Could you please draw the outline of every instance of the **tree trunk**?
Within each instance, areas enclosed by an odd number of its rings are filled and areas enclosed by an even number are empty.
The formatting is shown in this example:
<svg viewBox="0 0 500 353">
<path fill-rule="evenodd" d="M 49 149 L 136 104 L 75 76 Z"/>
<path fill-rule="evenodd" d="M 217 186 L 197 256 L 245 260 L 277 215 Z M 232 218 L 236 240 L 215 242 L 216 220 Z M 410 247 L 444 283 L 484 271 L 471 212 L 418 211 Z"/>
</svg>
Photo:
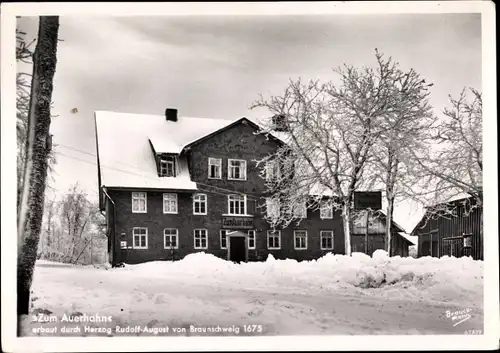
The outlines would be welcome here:
<svg viewBox="0 0 500 353">
<path fill-rule="evenodd" d="M 59 22 L 58 16 L 41 16 L 39 20 L 39 28 L 37 44 L 33 58 L 33 71 L 28 122 L 27 161 L 25 170 L 18 226 L 17 294 L 18 336 L 21 331 L 20 323 L 22 318 L 29 313 L 30 291 L 41 228 L 44 204 L 44 196 L 46 183 L 49 151 L 47 142 L 51 119 L 50 113 L 53 87 L 53 79 L 55 72 Z"/>
<path fill-rule="evenodd" d="M 351 240 L 350 225 L 351 211 L 350 206 L 350 202 L 344 202 L 342 207 L 342 211 L 343 227 L 344 232 L 345 254 L 348 256 L 352 255 L 351 254 Z"/>
<path fill-rule="evenodd" d="M 389 145 L 388 150 L 388 162 L 387 164 L 388 168 L 386 171 L 386 198 L 387 202 L 386 215 L 385 238 L 385 246 L 388 256 L 392 256 L 393 249 L 392 248 L 392 229 L 394 206 L 395 197 L 394 192 L 395 185 L 398 174 L 399 160 L 396 155 L 396 151 L 393 145 Z"/>
<path fill-rule="evenodd" d="M 482 203 L 481 202 L 481 207 L 479 210 L 480 214 L 479 221 L 480 221 L 479 228 L 480 233 L 479 236 L 479 242 L 475 243 L 478 245 L 475 245 L 480 247 L 478 257 L 476 260 L 480 260 L 484 261 L 484 250 L 485 246 L 484 239 L 484 224 L 483 220 L 484 216 Z M 477 250 L 473 249 L 476 253 L 477 255 Z"/>
<path fill-rule="evenodd" d="M 388 194 L 387 198 L 386 219 L 385 236 L 386 250 L 389 256 L 392 256 L 393 249 L 392 248 L 392 228 L 394 205 L 394 196 L 389 196 Z"/>
</svg>

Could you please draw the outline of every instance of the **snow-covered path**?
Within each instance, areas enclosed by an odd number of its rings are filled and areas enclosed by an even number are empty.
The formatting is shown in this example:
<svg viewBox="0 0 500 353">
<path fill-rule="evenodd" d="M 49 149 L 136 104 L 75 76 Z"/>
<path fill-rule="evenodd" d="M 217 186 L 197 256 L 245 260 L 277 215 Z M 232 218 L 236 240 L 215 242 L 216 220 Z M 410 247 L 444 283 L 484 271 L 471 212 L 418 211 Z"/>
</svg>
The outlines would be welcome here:
<svg viewBox="0 0 500 353">
<path fill-rule="evenodd" d="M 186 332 L 176 334 L 170 331 L 171 335 L 189 335 L 189 325 L 201 327 L 218 325 L 228 327 L 234 325 L 241 328 L 239 335 L 252 334 L 243 332 L 243 325 L 253 325 L 255 330 L 262 326 L 262 331 L 253 334 L 281 335 L 312 334 L 463 334 L 465 330 L 483 330 L 482 302 L 465 302 L 469 297 L 461 297 L 462 293 L 457 293 L 456 300 L 449 301 L 450 293 L 443 299 L 430 298 L 425 292 L 422 297 L 403 295 L 420 291 L 415 282 L 409 282 L 403 286 L 388 286 L 376 288 L 359 288 L 339 283 L 333 286 L 326 286 L 318 279 L 319 286 L 305 285 L 306 277 L 295 277 L 281 283 L 258 277 L 242 280 L 246 267 L 230 267 L 234 270 L 214 272 L 210 275 L 185 270 L 182 275 L 173 267 L 177 264 L 148 264 L 108 270 L 89 267 L 78 267 L 38 262 L 33 287 L 33 310 L 46 309 L 59 318 L 65 314 L 80 313 L 112 316 L 112 323 L 90 323 L 94 327 L 111 327 L 111 335 L 119 335 L 115 328 L 142 326 L 164 328 L 186 328 Z M 38 327 L 47 328 L 57 326 L 57 333 L 41 333 L 43 335 L 59 335 L 63 326 L 74 327 L 75 323 L 64 323 L 60 322 L 30 323 L 28 334 L 41 334 L 32 330 Z M 468 307 L 471 318 L 456 326 L 450 318 L 446 316 L 446 311 L 454 312 Z M 71 335 L 106 335 L 106 333 L 86 332 L 81 331 Z M 141 331 L 132 334 L 153 335 L 153 333 Z"/>
</svg>

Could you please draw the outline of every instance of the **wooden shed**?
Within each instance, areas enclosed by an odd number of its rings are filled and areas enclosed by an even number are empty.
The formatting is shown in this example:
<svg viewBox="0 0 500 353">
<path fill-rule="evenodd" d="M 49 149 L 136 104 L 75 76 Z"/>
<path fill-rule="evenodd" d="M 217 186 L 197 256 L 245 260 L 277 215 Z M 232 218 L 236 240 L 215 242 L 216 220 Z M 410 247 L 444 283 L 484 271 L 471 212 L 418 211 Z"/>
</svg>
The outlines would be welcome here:
<svg viewBox="0 0 500 353">
<path fill-rule="evenodd" d="M 377 213 L 370 216 L 368 220 L 368 229 L 366 226 L 366 216 L 362 215 L 362 214 L 353 221 L 352 232 L 352 251 L 365 253 L 370 256 L 371 256 L 376 249 L 385 249 L 385 234 L 386 216 L 383 212 L 379 211 Z M 409 256 L 409 246 L 416 245 L 410 240 L 401 234 L 406 232 L 400 225 L 393 221 L 392 223 L 391 250 L 390 256 L 398 256 L 405 257 Z"/>
<path fill-rule="evenodd" d="M 411 234 L 418 237 L 418 257 L 429 256 L 435 257 L 448 256 L 460 257 L 465 256 L 470 256 L 476 260 L 483 260 L 483 234 L 482 230 L 483 214 L 483 208 L 476 201 L 473 197 L 466 196 L 443 203 L 434 205 L 428 209 L 420 222 L 416 225 Z"/>
</svg>

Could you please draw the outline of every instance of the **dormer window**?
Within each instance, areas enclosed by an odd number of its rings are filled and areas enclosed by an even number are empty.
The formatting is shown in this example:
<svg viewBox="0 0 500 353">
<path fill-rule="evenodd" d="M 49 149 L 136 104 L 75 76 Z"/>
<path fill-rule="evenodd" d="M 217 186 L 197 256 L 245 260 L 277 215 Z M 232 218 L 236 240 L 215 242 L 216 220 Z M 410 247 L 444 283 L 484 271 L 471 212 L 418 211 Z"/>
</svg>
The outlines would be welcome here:
<svg viewBox="0 0 500 353">
<path fill-rule="evenodd" d="M 175 157 L 173 156 L 164 156 L 160 158 L 160 176 L 167 177 L 175 177 Z"/>
</svg>

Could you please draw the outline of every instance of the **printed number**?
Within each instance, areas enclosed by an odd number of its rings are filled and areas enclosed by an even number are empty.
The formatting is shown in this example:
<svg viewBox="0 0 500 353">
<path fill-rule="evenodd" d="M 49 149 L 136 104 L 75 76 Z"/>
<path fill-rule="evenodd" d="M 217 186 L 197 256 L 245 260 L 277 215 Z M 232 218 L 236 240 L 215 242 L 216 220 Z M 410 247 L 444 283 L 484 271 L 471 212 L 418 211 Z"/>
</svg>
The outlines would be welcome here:
<svg viewBox="0 0 500 353">
<path fill-rule="evenodd" d="M 482 330 L 476 330 L 470 329 L 472 330 L 467 330 L 466 329 L 465 334 L 470 335 L 480 335 L 482 334 Z"/>
<path fill-rule="evenodd" d="M 263 329 L 262 330 L 262 325 L 259 325 L 253 324 L 251 325 L 243 325 L 244 332 L 253 333 L 261 333 Z"/>
</svg>

